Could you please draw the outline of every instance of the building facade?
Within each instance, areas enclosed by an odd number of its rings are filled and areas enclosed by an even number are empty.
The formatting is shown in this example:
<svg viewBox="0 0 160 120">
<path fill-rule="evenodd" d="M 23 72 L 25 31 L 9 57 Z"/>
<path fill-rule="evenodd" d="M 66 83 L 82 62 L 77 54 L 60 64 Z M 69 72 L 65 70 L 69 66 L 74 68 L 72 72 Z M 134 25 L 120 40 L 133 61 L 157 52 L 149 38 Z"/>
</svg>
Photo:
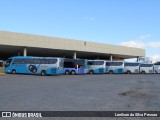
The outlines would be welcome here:
<svg viewBox="0 0 160 120">
<path fill-rule="evenodd" d="M 116 45 L 105 44 L 78 40 L 67 39 L 52 37 L 38 35 L 19 33 L 3 31 L 0 31 L 0 55 L 1 53 L 0 59 L 4 59 L 4 60 L 12 56 L 39 56 L 58 57 L 75 58 L 90 59 L 94 59 L 115 60 L 121 60 L 130 58 L 134 58 L 141 57 L 145 56 L 145 49 L 127 47 Z"/>
</svg>

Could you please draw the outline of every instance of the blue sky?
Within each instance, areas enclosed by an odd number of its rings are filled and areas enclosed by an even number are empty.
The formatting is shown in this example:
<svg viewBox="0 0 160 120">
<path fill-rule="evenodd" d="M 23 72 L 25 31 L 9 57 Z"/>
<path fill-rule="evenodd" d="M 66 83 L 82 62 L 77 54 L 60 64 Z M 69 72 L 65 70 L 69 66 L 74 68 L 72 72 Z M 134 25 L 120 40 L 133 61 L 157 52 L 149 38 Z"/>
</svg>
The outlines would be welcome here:
<svg viewBox="0 0 160 120">
<path fill-rule="evenodd" d="M 160 59 L 160 1 L 158 0 L 0 0 L 0 30 L 19 32 L 26 33 L 37 34 L 51 36 L 74 39 L 105 43 L 119 45 L 123 45 L 127 46 L 145 48 L 146 50 L 146 56 L 150 57 L 154 60 Z"/>
</svg>

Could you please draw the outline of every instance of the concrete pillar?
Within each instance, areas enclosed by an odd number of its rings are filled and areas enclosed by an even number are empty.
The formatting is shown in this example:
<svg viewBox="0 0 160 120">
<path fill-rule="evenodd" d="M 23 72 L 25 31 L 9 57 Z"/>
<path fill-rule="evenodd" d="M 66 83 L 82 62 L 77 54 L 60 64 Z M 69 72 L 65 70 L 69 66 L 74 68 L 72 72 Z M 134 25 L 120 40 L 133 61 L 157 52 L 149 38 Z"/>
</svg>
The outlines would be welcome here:
<svg viewBox="0 0 160 120">
<path fill-rule="evenodd" d="M 113 59 L 112 55 L 110 55 L 110 61 L 114 60 Z"/>
<path fill-rule="evenodd" d="M 78 58 L 76 56 L 76 52 L 74 52 L 73 59 L 74 59 Z"/>
<path fill-rule="evenodd" d="M 139 57 L 137 55 L 137 63 L 139 61 Z"/>
<path fill-rule="evenodd" d="M 27 48 L 24 48 L 23 55 L 23 56 L 27 56 Z"/>
<path fill-rule="evenodd" d="M 17 55 L 20 56 L 20 51 L 18 51 Z"/>
</svg>

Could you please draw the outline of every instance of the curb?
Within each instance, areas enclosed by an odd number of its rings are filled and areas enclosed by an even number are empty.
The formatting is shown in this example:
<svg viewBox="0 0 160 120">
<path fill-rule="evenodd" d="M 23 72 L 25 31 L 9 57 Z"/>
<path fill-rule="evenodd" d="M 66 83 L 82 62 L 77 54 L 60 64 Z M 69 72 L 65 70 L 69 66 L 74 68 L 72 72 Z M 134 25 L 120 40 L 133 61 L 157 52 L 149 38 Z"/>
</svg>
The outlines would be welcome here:
<svg viewBox="0 0 160 120">
<path fill-rule="evenodd" d="M 0 73 L 0 76 L 6 74 L 4 73 Z"/>
</svg>

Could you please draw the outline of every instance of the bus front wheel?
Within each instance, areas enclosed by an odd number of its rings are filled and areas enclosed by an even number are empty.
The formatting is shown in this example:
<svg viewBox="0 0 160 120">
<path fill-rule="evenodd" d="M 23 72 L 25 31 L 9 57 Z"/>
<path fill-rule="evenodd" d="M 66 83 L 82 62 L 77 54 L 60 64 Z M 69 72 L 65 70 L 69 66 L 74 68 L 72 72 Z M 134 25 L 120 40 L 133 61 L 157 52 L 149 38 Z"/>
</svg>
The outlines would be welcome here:
<svg viewBox="0 0 160 120">
<path fill-rule="evenodd" d="M 12 74 L 16 74 L 16 70 L 14 68 L 12 71 Z"/>
<path fill-rule="evenodd" d="M 44 69 L 41 73 L 41 76 L 46 76 L 46 71 Z"/>
</svg>

